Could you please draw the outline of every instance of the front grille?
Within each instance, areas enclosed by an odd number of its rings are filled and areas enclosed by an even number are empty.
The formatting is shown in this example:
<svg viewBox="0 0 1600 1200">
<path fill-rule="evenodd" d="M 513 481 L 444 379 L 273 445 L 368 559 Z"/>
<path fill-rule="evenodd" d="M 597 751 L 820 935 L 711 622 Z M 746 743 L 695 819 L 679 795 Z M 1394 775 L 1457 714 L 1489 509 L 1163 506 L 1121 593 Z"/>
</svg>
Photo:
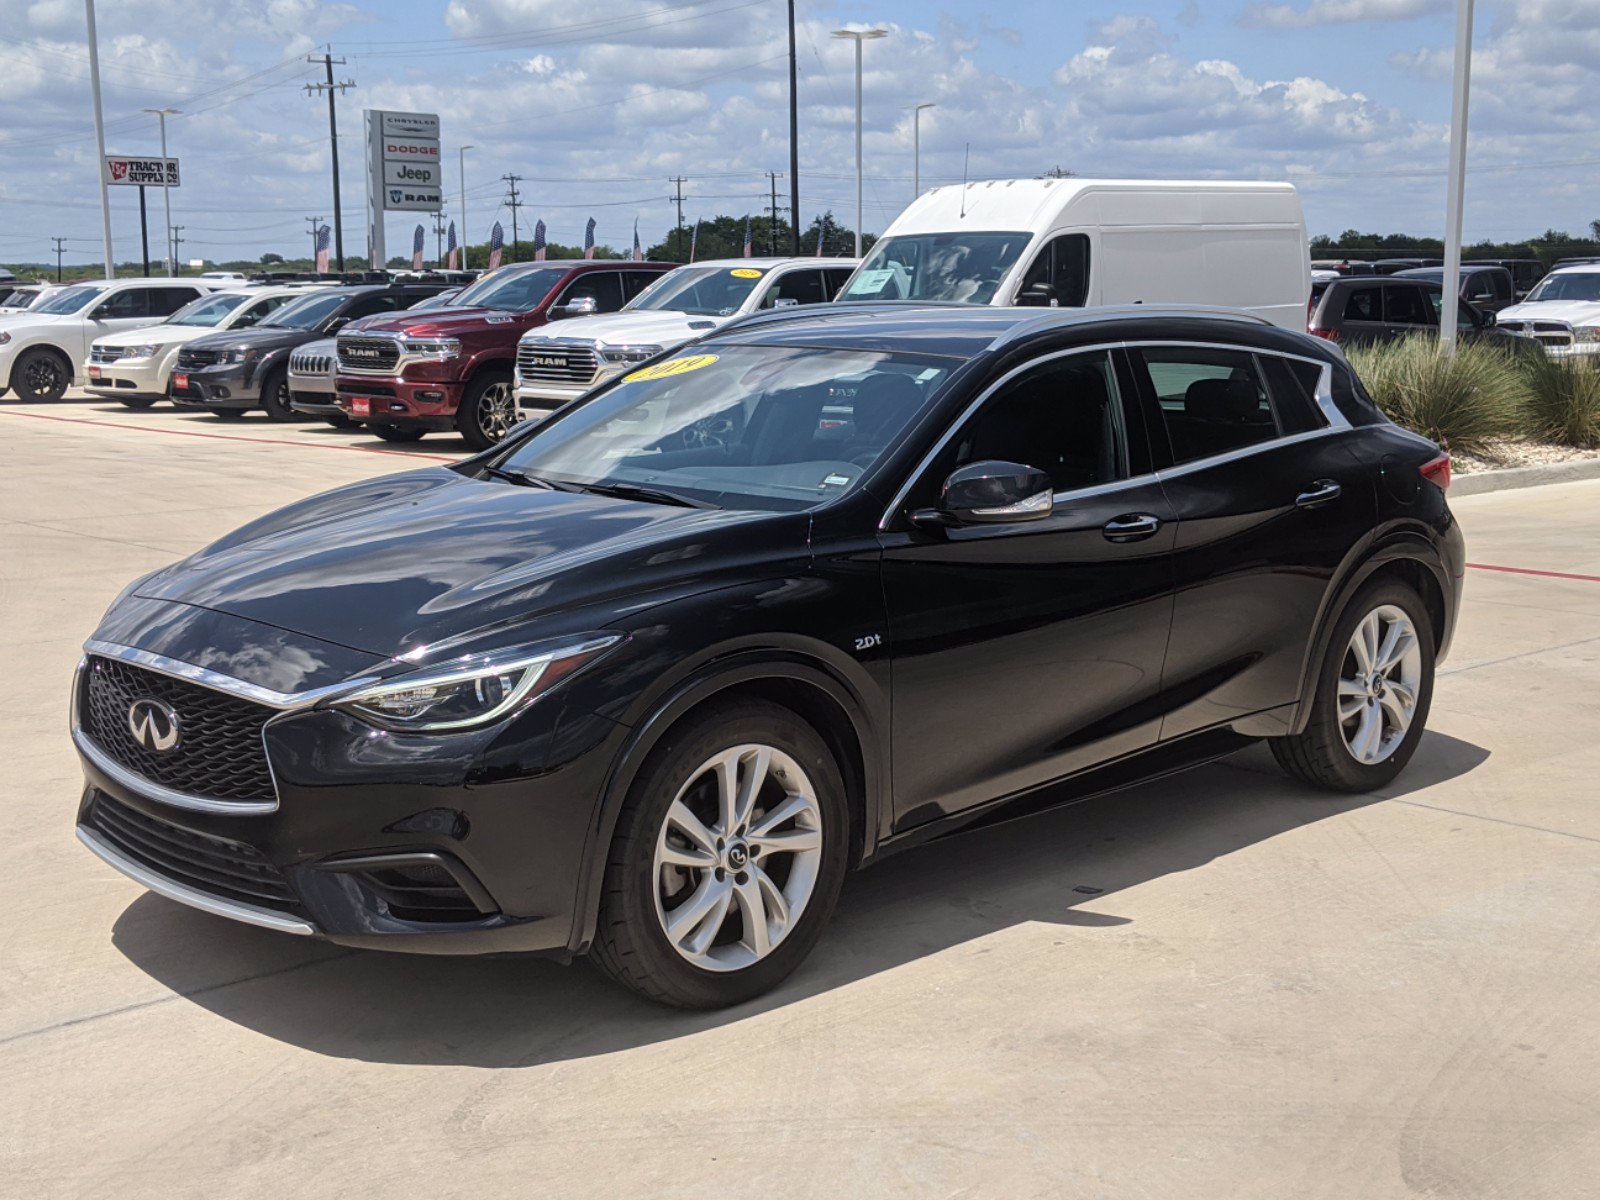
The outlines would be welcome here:
<svg viewBox="0 0 1600 1200">
<path fill-rule="evenodd" d="M 367 337 L 340 337 L 337 342 L 338 366 L 340 370 L 381 374 L 391 372 L 398 363 L 400 351 L 398 343 L 391 339 Z"/>
<path fill-rule="evenodd" d="M 334 365 L 333 356 L 324 354 L 307 355 L 296 353 L 289 358 L 289 370 L 291 374 L 308 375 L 326 375 L 332 373 Z"/>
<path fill-rule="evenodd" d="M 94 364 L 104 365 L 116 362 L 126 354 L 126 348 L 120 347 L 104 347 L 96 345 L 91 348 L 89 361 Z"/>
<path fill-rule="evenodd" d="M 262 738 L 262 728 L 277 710 L 110 658 L 90 656 L 81 706 L 83 730 L 97 747 L 124 766 L 152 782 L 193 795 L 238 802 L 272 802 L 275 798 L 275 789 Z M 129 726 L 129 708 L 142 697 L 164 702 L 177 714 L 180 740 L 170 753 L 154 753 L 136 741 Z"/>
<path fill-rule="evenodd" d="M 333 405 L 335 401 L 334 393 L 327 391 L 312 391 L 301 388 L 290 388 L 290 394 L 292 403 L 323 406 Z"/>
<path fill-rule="evenodd" d="M 1507 331 L 1532 337 L 1546 345 L 1555 346 L 1571 346 L 1574 341 L 1572 329 L 1567 323 L 1549 320 L 1510 320 L 1497 323 Z"/>
<path fill-rule="evenodd" d="M 179 353 L 177 364 L 180 369 L 193 369 L 217 364 L 222 358 L 222 351 L 182 348 Z"/>
<path fill-rule="evenodd" d="M 519 344 L 517 360 L 518 371 L 525 382 L 544 382 L 568 384 L 586 384 L 593 380 L 598 364 L 595 351 L 588 347 L 535 342 Z"/>
<path fill-rule="evenodd" d="M 216 896 L 250 906 L 302 915 L 302 907 L 283 874 L 253 847 L 158 820 L 98 792 L 85 822 L 121 853 L 172 880 Z"/>
</svg>

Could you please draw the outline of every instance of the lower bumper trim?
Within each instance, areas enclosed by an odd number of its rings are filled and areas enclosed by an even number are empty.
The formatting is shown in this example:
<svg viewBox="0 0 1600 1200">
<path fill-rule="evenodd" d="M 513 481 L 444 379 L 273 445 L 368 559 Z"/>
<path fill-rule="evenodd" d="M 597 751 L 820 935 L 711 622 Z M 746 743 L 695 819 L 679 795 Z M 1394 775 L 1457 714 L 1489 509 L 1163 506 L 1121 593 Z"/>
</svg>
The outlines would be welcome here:
<svg viewBox="0 0 1600 1200">
<path fill-rule="evenodd" d="M 312 937 L 318 932 L 310 923 L 292 916 L 219 898 L 170 879 L 151 870 L 122 854 L 92 830 L 79 826 L 76 831 L 78 840 L 105 863 L 149 890 L 175 901 L 218 916 L 286 933 Z"/>
</svg>

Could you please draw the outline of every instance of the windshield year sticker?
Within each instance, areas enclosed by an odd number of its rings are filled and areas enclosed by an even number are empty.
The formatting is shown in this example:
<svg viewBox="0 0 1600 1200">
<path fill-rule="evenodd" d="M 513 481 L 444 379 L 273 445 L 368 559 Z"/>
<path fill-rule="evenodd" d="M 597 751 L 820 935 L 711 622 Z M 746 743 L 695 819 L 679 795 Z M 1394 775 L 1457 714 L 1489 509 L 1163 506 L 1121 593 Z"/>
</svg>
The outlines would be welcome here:
<svg viewBox="0 0 1600 1200">
<path fill-rule="evenodd" d="M 746 279 L 758 279 L 762 276 L 763 272 L 759 270 L 751 268 L 735 268 L 730 270 L 730 275 L 737 278 Z"/>
<path fill-rule="evenodd" d="M 633 372 L 624 377 L 624 382 L 641 382 L 667 378 L 688 373 L 702 369 L 718 361 L 718 354 L 702 354 L 667 361 L 649 366 Z"/>
</svg>

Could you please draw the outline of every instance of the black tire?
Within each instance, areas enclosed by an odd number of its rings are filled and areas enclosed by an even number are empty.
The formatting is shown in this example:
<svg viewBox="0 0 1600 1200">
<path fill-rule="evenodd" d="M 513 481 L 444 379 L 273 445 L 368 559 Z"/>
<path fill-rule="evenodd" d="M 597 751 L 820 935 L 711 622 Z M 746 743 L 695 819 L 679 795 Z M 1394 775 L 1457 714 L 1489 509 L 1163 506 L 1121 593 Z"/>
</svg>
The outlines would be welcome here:
<svg viewBox="0 0 1600 1200">
<path fill-rule="evenodd" d="M 323 419 L 328 425 L 336 429 L 350 429 L 356 427 L 356 423 L 347 416 L 341 414 L 336 415 L 324 416 Z"/>
<path fill-rule="evenodd" d="M 291 394 L 288 387 L 286 369 L 280 366 L 270 369 L 263 378 L 260 394 L 260 404 L 270 420 L 281 423 L 301 422 L 305 419 L 302 414 L 296 413 L 291 406 Z"/>
<path fill-rule="evenodd" d="M 0 386 L 0 398 L 4 398 L 8 394 L 9 388 L 8 387 Z"/>
<path fill-rule="evenodd" d="M 657 1003 L 688 1009 L 714 1009 L 746 1001 L 773 988 L 798 966 L 814 946 L 833 911 L 847 871 L 851 835 L 848 803 L 839 767 L 819 734 L 790 710 L 766 701 L 748 701 L 735 705 L 717 705 L 690 715 L 664 737 L 643 765 L 621 812 L 608 856 L 597 933 L 590 955 L 599 968 L 618 983 Z M 656 911 L 654 860 L 657 838 L 673 801 L 713 755 L 748 742 L 768 745 L 791 757 L 810 778 L 817 795 L 823 833 L 820 863 L 809 900 L 791 930 L 762 958 L 739 970 L 706 970 L 681 957 L 668 940 Z"/>
<path fill-rule="evenodd" d="M 246 410 L 238 409 L 217 408 L 211 410 L 216 419 L 229 422 L 242 420 L 246 414 Z"/>
<path fill-rule="evenodd" d="M 8 385 L 16 391 L 18 399 L 27 402 L 53 402 L 61 399 L 71 382 L 72 370 L 70 363 L 56 351 L 45 347 L 34 347 L 22 352 L 15 362 Z"/>
<path fill-rule="evenodd" d="M 501 426 L 502 422 L 496 421 L 487 410 L 498 407 L 501 402 L 509 403 L 514 419 L 515 399 L 510 370 L 503 368 L 489 368 L 480 372 L 466 387 L 457 413 L 456 424 L 461 435 L 472 450 L 484 450 L 498 443 L 510 425 Z"/>
<path fill-rule="evenodd" d="M 421 440 L 425 435 L 426 431 L 420 428 L 408 426 L 400 426 L 392 424 L 376 424 L 370 427 L 374 435 L 387 442 L 400 444 L 413 443 Z"/>
<path fill-rule="evenodd" d="M 1302 733 L 1270 740 L 1270 747 L 1279 765 L 1293 777 L 1321 789 L 1350 793 L 1368 792 L 1390 783 L 1408 763 L 1422 737 L 1431 704 L 1435 671 L 1435 636 L 1426 606 L 1411 588 L 1399 582 L 1380 580 L 1362 589 L 1350 602 L 1335 626 L 1319 670 L 1312 711 Z M 1338 685 L 1357 626 L 1376 609 L 1387 604 L 1403 611 L 1415 628 L 1421 656 L 1420 681 L 1409 726 L 1403 738 L 1382 761 L 1369 764 L 1359 761 L 1347 743 L 1338 714 Z"/>
<path fill-rule="evenodd" d="M 124 406 L 133 410 L 145 410 L 153 407 L 157 401 L 154 397 L 138 396 L 120 396 L 116 399 Z"/>
</svg>

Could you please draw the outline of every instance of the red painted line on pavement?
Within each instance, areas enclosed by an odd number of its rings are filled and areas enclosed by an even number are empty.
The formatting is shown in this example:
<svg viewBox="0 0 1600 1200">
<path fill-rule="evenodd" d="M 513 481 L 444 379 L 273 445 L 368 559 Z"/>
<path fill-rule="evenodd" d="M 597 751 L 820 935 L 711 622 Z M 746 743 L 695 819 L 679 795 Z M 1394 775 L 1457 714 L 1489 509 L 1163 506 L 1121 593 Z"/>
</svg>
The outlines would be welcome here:
<svg viewBox="0 0 1600 1200">
<path fill-rule="evenodd" d="M 455 462 L 466 455 L 453 456 L 417 453 L 346 444 L 305 442 L 282 438 L 256 437 L 180 429 L 155 428 L 87 418 L 60 417 L 47 414 L 22 412 L 0 408 L 0 415 L 28 418 L 68 424 L 83 424 L 157 434 L 264 444 L 276 444 L 323 449 L 350 451 L 389 456 L 405 460 L 424 459 L 446 462 Z"/>
<path fill-rule="evenodd" d="M 1468 563 L 1467 567 L 1473 569 L 1505 573 L 1600 583 L 1600 576 L 1546 570 L 1482 564 Z"/>
</svg>

